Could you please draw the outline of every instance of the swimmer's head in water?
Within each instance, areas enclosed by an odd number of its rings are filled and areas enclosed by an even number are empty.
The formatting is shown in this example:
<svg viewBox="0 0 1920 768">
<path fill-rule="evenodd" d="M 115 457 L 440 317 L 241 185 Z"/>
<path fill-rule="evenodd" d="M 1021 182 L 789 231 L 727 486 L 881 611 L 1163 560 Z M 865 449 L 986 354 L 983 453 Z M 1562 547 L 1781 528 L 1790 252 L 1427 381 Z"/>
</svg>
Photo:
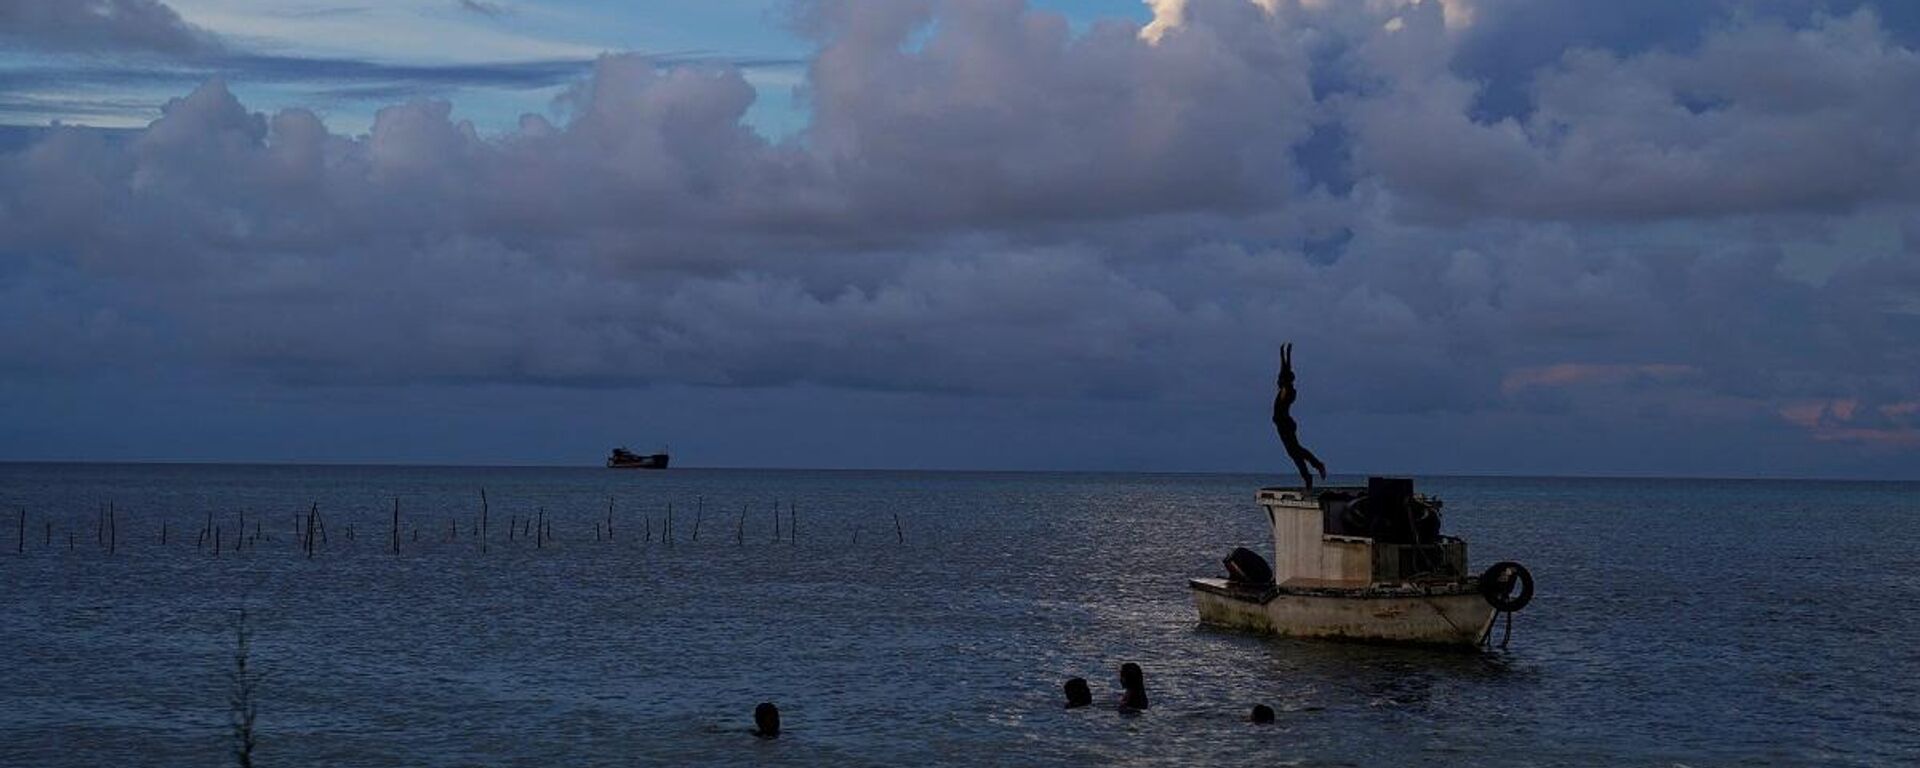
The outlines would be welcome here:
<svg viewBox="0 0 1920 768">
<path fill-rule="evenodd" d="M 1066 699 L 1066 708 L 1075 708 L 1087 706 L 1092 703 L 1092 696 L 1089 685 L 1085 679 L 1079 677 L 1075 677 L 1066 681 L 1064 688 Z"/>
<path fill-rule="evenodd" d="M 1275 718 L 1275 714 L 1272 708 L 1264 704 L 1256 704 L 1252 709 L 1250 716 L 1251 722 L 1258 724 L 1269 724 L 1274 722 Z"/>
<path fill-rule="evenodd" d="M 779 711 L 776 705 L 771 702 L 763 702 L 754 709 L 754 719 L 756 727 L 754 734 L 762 738 L 774 738 L 778 736 L 781 728 Z"/>
<path fill-rule="evenodd" d="M 1144 687 L 1143 671 L 1140 666 L 1131 662 L 1123 664 L 1120 669 L 1120 678 L 1124 693 L 1122 707 L 1130 709 L 1144 709 L 1148 707 L 1148 700 Z"/>
</svg>

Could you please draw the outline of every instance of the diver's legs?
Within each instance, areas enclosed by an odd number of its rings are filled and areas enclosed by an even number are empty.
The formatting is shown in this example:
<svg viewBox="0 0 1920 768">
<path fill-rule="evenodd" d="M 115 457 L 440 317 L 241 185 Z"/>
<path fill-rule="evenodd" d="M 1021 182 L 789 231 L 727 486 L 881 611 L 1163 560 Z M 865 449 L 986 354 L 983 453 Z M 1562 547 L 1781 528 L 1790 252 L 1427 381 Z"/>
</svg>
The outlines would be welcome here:
<svg viewBox="0 0 1920 768">
<path fill-rule="evenodd" d="M 1305 490 L 1311 490 L 1313 486 L 1312 474 L 1309 472 L 1307 463 L 1304 457 L 1299 454 L 1290 451 L 1289 453 L 1302 479 Z"/>
<path fill-rule="evenodd" d="M 1312 455 L 1302 446 L 1291 432 L 1286 430 L 1281 430 L 1281 436 L 1284 448 L 1288 456 L 1294 463 L 1303 481 L 1303 485 L 1309 490 L 1312 486 L 1312 476 L 1308 469 L 1307 458 Z"/>
<path fill-rule="evenodd" d="M 1305 449 L 1303 445 L 1300 449 L 1304 456 L 1306 462 L 1310 463 L 1320 476 L 1321 480 L 1325 480 L 1327 472 L 1325 466 L 1310 450 Z"/>
</svg>

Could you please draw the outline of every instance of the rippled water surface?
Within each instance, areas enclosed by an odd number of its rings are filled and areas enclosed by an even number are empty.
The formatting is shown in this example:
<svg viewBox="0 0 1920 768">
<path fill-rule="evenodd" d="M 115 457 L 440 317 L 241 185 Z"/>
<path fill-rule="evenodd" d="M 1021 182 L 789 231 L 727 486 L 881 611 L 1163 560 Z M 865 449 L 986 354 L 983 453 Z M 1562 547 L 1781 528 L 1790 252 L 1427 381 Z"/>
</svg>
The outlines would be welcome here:
<svg viewBox="0 0 1920 768">
<path fill-rule="evenodd" d="M 1447 499 L 1447 529 L 1470 539 L 1475 567 L 1503 558 L 1528 563 L 1541 589 L 1504 653 L 1470 654 L 1278 640 L 1197 627 L 1184 579 L 1216 573 L 1233 545 L 1270 549 L 1252 493 L 1264 478 L 1237 476 L 302 467 L 0 465 L 0 766 L 231 765 L 227 701 L 237 610 L 247 610 L 259 687 L 259 766 L 728 764 L 1909 765 L 1920 759 L 1919 487 L 1913 484 L 1421 478 L 1420 489 Z M 1154 708 L 1140 717 L 1058 707 L 1061 681 L 1083 675 L 1107 701 L 1121 661 L 1143 664 Z M 779 701 L 789 733 L 766 743 L 747 735 L 754 703 Z M 296 518 L 317 503 L 328 537 L 309 560 L 295 541 Z M 507 526 L 544 510 L 555 538 L 540 548 Z M 1281 711 L 1277 726 L 1252 727 L 1243 718 L 1256 701 Z M 210 511 L 224 541 L 220 555 L 197 543 Z M 113 554 L 101 544 L 100 506 L 113 503 Z M 474 535 L 483 487 L 488 498 L 488 551 Z M 400 554 L 392 552 L 392 505 L 401 507 Z M 671 502 L 675 543 L 661 542 Z M 24 552 L 18 552 L 19 508 L 26 511 Z M 232 551 L 243 510 L 247 542 Z"/>
</svg>

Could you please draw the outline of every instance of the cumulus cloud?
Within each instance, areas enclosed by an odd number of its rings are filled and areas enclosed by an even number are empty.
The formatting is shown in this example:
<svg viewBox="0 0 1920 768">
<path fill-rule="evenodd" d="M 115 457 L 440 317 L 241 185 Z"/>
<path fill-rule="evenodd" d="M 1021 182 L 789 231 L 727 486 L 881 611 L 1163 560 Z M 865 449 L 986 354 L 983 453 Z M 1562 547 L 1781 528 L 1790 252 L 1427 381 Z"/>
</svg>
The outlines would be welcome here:
<svg viewBox="0 0 1920 768">
<path fill-rule="evenodd" d="M 1279 341 L 1297 341 L 1305 394 L 1324 413 L 1640 416 L 1760 430 L 1793 428 L 1834 443 L 1902 450 L 1920 385 L 1920 240 L 1914 193 L 1920 59 L 1871 13 L 1725 23 L 1702 32 L 1695 47 L 1640 51 L 1570 49 L 1532 73 L 1524 115 L 1488 116 L 1476 107 L 1482 85 L 1457 63 L 1511 4 L 1201 0 L 1158 4 L 1151 26 L 1113 20 L 1081 30 L 1017 0 L 805 3 L 797 21 L 817 47 L 800 90 L 811 120 L 796 137 L 771 141 L 742 122 L 758 95 L 737 67 L 606 56 L 544 116 L 530 115 L 506 135 L 482 135 L 448 101 L 416 100 L 382 109 L 365 135 L 337 134 L 310 110 L 253 113 L 218 80 L 173 101 L 150 127 L 126 137 L 62 128 L 0 158 L 0 275 L 6 277 L 0 357 L 41 373 L 123 362 L 228 371 L 288 386 L 493 383 L 574 387 L 795 385 L 902 392 L 1175 400 L 1216 405 L 1264 398 Z M 1301 169 L 1312 152 L 1347 167 L 1351 183 L 1333 188 Z"/>
<path fill-rule="evenodd" d="M 1888 37 L 1873 12 L 1864 9 L 1846 17 L 1819 16 L 1805 29 L 1769 22 L 1738 23 L 1709 34 L 1698 50 L 1682 55 L 1657 51 L 1622 58 L 1602 50 L 1574 49 L 1533 76 L 1531 113 L 1524 118 L 1474 119 L 1478 85 L 1444 66 L 1444 53 L 1409 58 L 1400 44 L 1377 45 L 1369 64 L 1383 84 L 1379 93 L 1358 99 L 1353 112 L 1359 162 L 1411 202 L 1440 215 L 1618 219 L 1690 217 L 1802 211 L 1847 211 L 1882 202 L 1910 200 L 1920 185 L 1920 170 L 1911 151 L 1920 135 L 1920 113 L 1902 95 L 1920 85 L 1920 58 Z M 1435 35 L 1430 23 L 1397 33 L 1410 37 Z"/>
<path fill-rule="evenodd" d="M 1209 15 L 1151 43 L 1132 24 L 1099 24 L 1076 38 L 1062 17 L 1031 11 L 1019 0 L 930 4 L 821 3 L 808 23 L 822 43 L 805 90 L 813 115 L 805 142 L 839 184 L 853 210 L 891 223 L 942 226 L 977 221 L 1101 218 L 1191 210 L 1228 210 L 1275 202 L 1291 187 L 1290 147 L 1307 137 L 1314 112 L 1304 41 L 1246 1 L 1208 3 Z"/>
</svg>

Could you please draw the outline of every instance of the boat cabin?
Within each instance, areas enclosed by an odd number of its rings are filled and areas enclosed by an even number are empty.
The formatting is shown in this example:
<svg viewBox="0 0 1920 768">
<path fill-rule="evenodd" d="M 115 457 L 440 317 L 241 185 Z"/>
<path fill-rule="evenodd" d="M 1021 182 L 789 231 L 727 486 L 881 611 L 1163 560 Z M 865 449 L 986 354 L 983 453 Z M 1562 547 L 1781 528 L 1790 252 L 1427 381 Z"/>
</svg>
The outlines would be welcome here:
<svg viewBox="0 0 1920 768">
<path fill-rule="evenodd" d="M 1438 534 L 1440 500 L 1414 494 L 1411 480 L 1400 478 L 1370 478 L 1368 485 L 1313 488 L 1273 487 L 1260 489 L 1257 499 L 1270 520 L 1274 547 L 1273 575 L 1278 587 L 1347 588 L 1458 581 L 1467 575 L 1466 541 Z"/>
</svg>

